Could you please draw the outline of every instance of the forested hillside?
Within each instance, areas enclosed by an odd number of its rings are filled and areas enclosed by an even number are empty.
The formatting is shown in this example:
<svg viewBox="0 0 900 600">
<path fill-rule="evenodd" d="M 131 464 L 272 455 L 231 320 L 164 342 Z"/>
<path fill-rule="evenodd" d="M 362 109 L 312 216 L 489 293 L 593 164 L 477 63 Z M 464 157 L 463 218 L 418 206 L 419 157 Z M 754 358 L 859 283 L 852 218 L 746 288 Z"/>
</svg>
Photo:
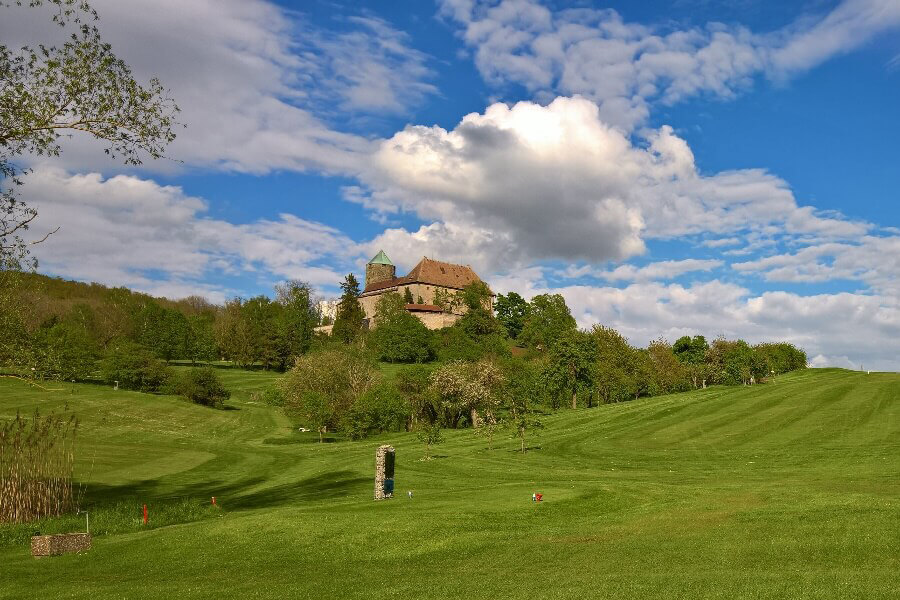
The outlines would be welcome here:
<svg viewBox="0 0 900 600">
<path fill-rule="evenodd" d="M 600 324 L 580 330 L 561 295 L 544 294 L 527 301 L 514 292 L 497 297 L 494 311 L 488 309 L 490 292 L 482 282 L 461 290 L 454 301 L 468 309 L 453 326 L 432 332 L 405 309 L 401 295 L 387 292 L 379 301 L 373 321 L 366 327 L 358 301 L 359 285 L 351 274 L 345 281 L 332 336 L 314 335 L 313 329 L 320 321 L 311 287 L 299 281 L 276 286 L 275 297 L 234 298 L 218 306 L 196 296 L 174 301 L 118 288 L 60 280 L 34 274 L 21 274 L 17 280 L 15 302 L 4 304 L 9 335 L 5 336 L 1 367 L 13 373 L 40 380 L 95 381 L 146 392 L 178 393 L 202 405 L 221 406 L 228 397 L 212 370 L 175 375 L 171 362 L 209 363 L 290 372 L 289 376 L 266 392 L 266 401 L 281 407 L 296 420 L 324 432 L 337 430 L 356 438 L 382 431 L 456 428 L 516 421 L 523 434 L 537 424 L 535 415 L 566 408 L 614 403 L 716 385 L 754 384 L 778 374 L 806 367 L 805 353 L 787 343 L 749 344 L 742 340 L 715 339 L 710 344 L 703 336 L 683 337 L 672 343 L 659 338 L 645 348 L 635 347 L 616 330 Z M 399 371 L 384 368 L 401 363 L 412 363 L 416 366 Z"/>
</svg>

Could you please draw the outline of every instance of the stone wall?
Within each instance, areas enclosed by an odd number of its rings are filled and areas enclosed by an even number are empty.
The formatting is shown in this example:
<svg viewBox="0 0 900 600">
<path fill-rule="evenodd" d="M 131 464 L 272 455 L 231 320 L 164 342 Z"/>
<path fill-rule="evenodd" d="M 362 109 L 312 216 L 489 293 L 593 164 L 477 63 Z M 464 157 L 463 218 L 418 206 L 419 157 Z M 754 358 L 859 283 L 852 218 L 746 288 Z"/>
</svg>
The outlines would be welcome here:
<svg viewBox="0 0 900 600">
<path fill-rule="evenodd" d="M 396 277 L 396 267 L 392 265 L 377 263 L 370 263 L 366 265 L 365 283 L 364 288 L 374 284 L 393 279 Z"/>
<path fill-rule="evenodd" d="M 33 536 L 31 539 L 31 554 L 36 557 L 47 556 L 54 556 L 68 553 L 81 552 L 90 549 L 92 544 L 92 539 L 90 534 L 86 533 L 70 533 L 72 534 L 45 535 Z"/>
<path fill-rule="evenodd" d="M 411 313 L 418 318 L 427 328 L 433 330 L 451 326 L 461 317 L 456 314 L 452 314 L 441 312 L 432 312 L 416 311 Z"/>
<path fill-rule="evenodd" d="M 386 476 L 386 458 L 388 453 L 393 455 L 395 451 L 393 447 L 389 445 L 382 445 L 376 449 L 375 466 L 376 473 L 375 478 L 374 500 L 380 500 L 392 497 L 392 495 L 386 495 L 384 487 Z"/>
</svg>

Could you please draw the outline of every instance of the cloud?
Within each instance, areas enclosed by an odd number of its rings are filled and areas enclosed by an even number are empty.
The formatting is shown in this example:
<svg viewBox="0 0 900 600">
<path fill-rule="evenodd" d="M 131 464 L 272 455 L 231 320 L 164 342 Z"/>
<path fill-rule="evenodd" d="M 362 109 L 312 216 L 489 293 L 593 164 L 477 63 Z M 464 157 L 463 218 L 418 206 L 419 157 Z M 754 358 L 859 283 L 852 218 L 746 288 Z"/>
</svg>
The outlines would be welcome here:
<svg viewBox="0 0 900 600">
<path fill-rule="evenodd" d="M 702 28 L 679 29 L 648 26 L 625 22 L 616 11 L 608 9 L 571 9 L 554 11 L 533 0 L 478 1 L 474 0 L 442 0 L 441 13 L 462 26 L 461 37 L 475 52 L 475 62 L 484 79 L 495 85 L 521 84 L 541 101 L 557 95 L 581 94 L 598 102 L 603 120 L 628 131 L 647 119 L 650 103 L 657 101 L 670 104 L 701 93 L 727 98 L 752 85 L 754 78 L 764 74 L 777 79 L 814 67 L 833 55 L 852 50 L 878 34 L 900 25 L 900 6 L 893 0 L 847 0 L 823 17 L 803 17 L 782 30 L 761 34 L 752 32 L 745 27 L 711 23 Z"/>
<path fill-rule="evenodd" d="M 306 88 L 315 99 L 319 110 L 326 111 L 326 106 L 333 106 L 335 97 L 340 98 L 338 109 L 345 112 L 356 111 L 401 114 L 421 103 L 426 96 L 437 93 L 437 88 L 426 81 L 435 75 L 427 65 L 427 55 L 410 47 L 408 35 L 392 27 L 388 22 L 373 16 L 345 18 L 344 24 L 356 27 L 350 30 L 338 33 L 306 28 L 303 36 L 301 53 L 304 63 Z"/>
<path fill-rule="evenodd" d="M 778 254 L 754 260 L 734 263 L 733 268 L 742 272 L 759 273 L 768 281 L 791 282 L 819 282 L 844 279 L 863 282 L 877 293 L 900 295 L 900 235 L 887 236 L 864 236 L 853 242 L 835 242 L 813 245 L 802 248 L 793 253 Z"/>
<path fill-rule="evenodd" d="M 833 56 L 849 52 L 864 44 L 877 35 L 900 25 L 900 4 L 894 0 L 845 0 L 823 18 L 810 24 L 804 21 L 787 29 L 786 41 L 772 52 L 771 61 L 773 69 L 787 74 L 808 69 L 821 63 Z"/>
<path fill-rule="evenodd" d="M 642 267 L 638 267 L 628 264 L 619 266 L 614 269 L 605 271 L 593 269 L 589 266 L 575 267 L 570 267 L 563 271 L 562 276 L 570 278 L 579 278 L 587 275 L 609 281 L 629 281 L 670 280 L 688 273 L 701 271 L 708 272 L 723 266 L 724 261 L 716 259 L 684 259 L 682 260 L 670 260 L 653 262 Z"/>
<path fill-rule="evenodd" d="M 424 54 L 409 47 L 406 36 L 382 20 L 369 17 L 346 17 L 337 32 L 313 27 L 299 15 L 262 0 L 157 0 L 142 2 L 99 0 L 91 3 L 101 16 L 99 23 L 103 37 L 130 66 L 141 82 L 157 75 L 183 110 L 178 117 L 186 126 L 166 154 L 191 166 L 261 174 L 279 170 L 308 171 L 353 175 L 363 169 L 376 144 L 368 137 L 341 130 L 346 123 L 345 113 L 401 114 L 437 90 L 425 80 L 433 76 Z M 40 9 L 16 9 L 3 9 L 0 36 L 11 47 L 64 35 Z M 72 170 L 121 168 L 105 157 L 95 142 L 78 136 L 66 144 L 61 164 Z M 178 168 L 178 163 L 158 161 L 147 168 L 169 170 Z"/>
<path fill-rule="evenodd" d="M 265 281 L 274 278 L 299 278 L 318 286 L 334 286 L 342 277 L 331 265 L 350 265 L 359 252 L 357 244 L 333 228 L 286 214 L 275 220 L 264 220 L 238 225 L 204 216 L 208 206 L 206 200 L 187 195 L 178 186 L 162 186 L 150 180 L 124 175 L 105 178 L 96 173 L 71 174 L 57 167 L 39 166 L 27 177 L 26 186 L 29 200 L 40 212 L 34 230 L 39 234 L 59 227 L 59 231 L 34 249 L 44 272 L 117 286 L 122 285 L 156 294 L 180 296 L 200 293 L 218 301 L 237 292 L 225 286 L 211 284 L 208 280 L 257 271 Z"/>
<path fill-rule="evenodd" d="M 701 245 L 711 248 L 717 248 L 736 245 L 740 243 L 740 239 L 735 237 L 730 237 L 728 238 L 721 238 L 706 240 L 703 241 Z"/>
<path fill-rule="evenodd" d="M 860 363 L 877 370 L 900 370 L 900 305 L 896 297 L 850 293 L 822 294 L 806 296 L 778 291 L 754 294 L 742 286 L 716 280 L 683 285 L 675 283 L 637 282 L 622 288 L 598 286 L 548 286 L 539 271 L 531 270 L 525 278 L 513 276 L 488 280 L 493 289 L 518 291 L 529 298 L 538 293 L 558 293 L 563 295 L 580 327 L 589 327 L 596 323 L 614 327 L 636 345 L 645 346 L 655 338 L 664 337 L 671 342 L 684 335 L 704 335 L 710 340 L 720 336 L 756 343 L 767 341 L 788 341 L 802 347 L 816 366 L 858 367 Z"/>
<path fill-rule="evenodd" d="M 596 103 L 577 98 L 558 98 L 546 106 L 528 102 L 490 105 L 483 114 L 470 113 L 451 131 L 435 126 L 409 126 L 381 144 L 375 155 L 373 170 L 363 176 L 368 194 L 359 186 L 347 197 L 383 213 L 410 211 L 427 223 L 415 231 L 391 228 L 372 242 L 372 248 L 383 247 L 392 255 L 421 254 L 421 249 L 434 256 L 461 256 L 480 268 L 492 273 L 549 259 L 594 263 L 624 260 L 644 253 L 646 239 L 674 239 L 691 234 L 740 236 L 760 246 L 773 236 L 803 236 L 826 239 L 866 234 L 870 226 L 798 206 L 786 181 L 759 169 L 729 171 L 707 176 L 699 174 L 690 147 L 667 126 L 647 132 L 639 144 L 603 121 Z"/>
</svg>

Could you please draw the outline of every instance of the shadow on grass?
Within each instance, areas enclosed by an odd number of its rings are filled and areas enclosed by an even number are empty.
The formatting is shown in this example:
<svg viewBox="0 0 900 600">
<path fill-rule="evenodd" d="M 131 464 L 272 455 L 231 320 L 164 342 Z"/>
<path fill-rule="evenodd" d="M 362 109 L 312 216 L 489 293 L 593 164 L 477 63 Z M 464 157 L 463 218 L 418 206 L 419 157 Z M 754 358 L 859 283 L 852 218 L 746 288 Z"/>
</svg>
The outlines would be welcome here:
<svg viewBox="0 0 900 600">
<path fill-rule="evenodd" d="M 106 486 L 93 484 L 85 486 L 82 503 L 85 508 L 97 507 L 116 502 L 131 501 L 139 505 L 161 499 L 180 498 L 196 498 L 205 499 L 215 496 L 218 504 L 227 510 L 243 510 L 278 507 L 298 502 L 349 497 L 356 494 L 362 496 L 370 490 L 361 486 L 371 482 L 369 477 L 361 477 L 356 471 L 342 470 L 323 473 L 293 482 L 257 489 L 269 480 L 264 477 L 251 477 L 231 482 L 213 480 L 183 485 L 172 488 L 171 484 L 164 484 L 160 480 L 149 480 L 121 486 Z M 159 489 L 165 485 L 165 493 Z"/>
</svg>

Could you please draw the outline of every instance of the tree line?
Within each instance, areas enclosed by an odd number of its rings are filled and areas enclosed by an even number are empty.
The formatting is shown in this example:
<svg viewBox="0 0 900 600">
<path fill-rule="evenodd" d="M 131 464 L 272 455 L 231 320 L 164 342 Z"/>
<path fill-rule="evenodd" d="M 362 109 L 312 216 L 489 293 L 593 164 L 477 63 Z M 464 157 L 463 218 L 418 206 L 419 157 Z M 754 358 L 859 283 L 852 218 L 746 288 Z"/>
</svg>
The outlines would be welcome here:
<svg viewBox="0 0 900 600">
<path fill-rule="evenodd" d="M 481 282 L 459 291 L 454 300 L 468 309 L 452 326 L 432 332 L 403 308 L 406 300 L 400 293 L 386 293 L 377 301 L 372 331 L 363 326 L 358 284 L 351 274 L 345 280 L 331 339 L 300 358 L 278 387 L 270 391 L 269 401 L 321 433 L 340 431 L 353 439 L 384 431 L 418 430 L 428 446 L 438 440 L 441 428 L 472 427 L 492 439 L 494 432 L 506 427 L 520 438 L 524 452 L 526 434 L 540 426 L 540 415 L 564 408 L 575 409 L 718 385 L 748 385 L 806 366 L 806 353 L 788 343 L 749 344 L 743 340 L 714 339 L 711 344 L 702 336 L 684 336 L 672 344 L 660 338 L 643 348 L 634 346 L 615 329 L 598 324 L 587 330 L 579 329 L 561 294 L 540 294 L 528 301 L 514 292 L 496 297 L 493 311 L 489 309 L 490 290 Z M 393 377 L 382 377 L 377 362 L 414 363 Z"/>
<path fill-rule="evenodd" d="M 315 296 L 306 283 L 292 281 L 276 286 L 274 300 L 264 295 L 248 299 L 234 298 L 219 306 L 197 296 L 174 301 L 153 297 L 126 289 L 74 282 L 26 273 L 7 274 L 18 278 L 14 294 L 0 302 L 0 320 L 5 326 L 5 334 L 0 341 L 0 365 L 39 379 L 119 381 L 120 386 L 147 391 L 158 391 L 168 376 L 167 365 L 176 360 L 197 363 L 225 360 L 240 366 L 284 370 L 292 364 L 293 358 L 308 351 L 313 342 L 313 330 L 319 322 Z"/>
</svg>

